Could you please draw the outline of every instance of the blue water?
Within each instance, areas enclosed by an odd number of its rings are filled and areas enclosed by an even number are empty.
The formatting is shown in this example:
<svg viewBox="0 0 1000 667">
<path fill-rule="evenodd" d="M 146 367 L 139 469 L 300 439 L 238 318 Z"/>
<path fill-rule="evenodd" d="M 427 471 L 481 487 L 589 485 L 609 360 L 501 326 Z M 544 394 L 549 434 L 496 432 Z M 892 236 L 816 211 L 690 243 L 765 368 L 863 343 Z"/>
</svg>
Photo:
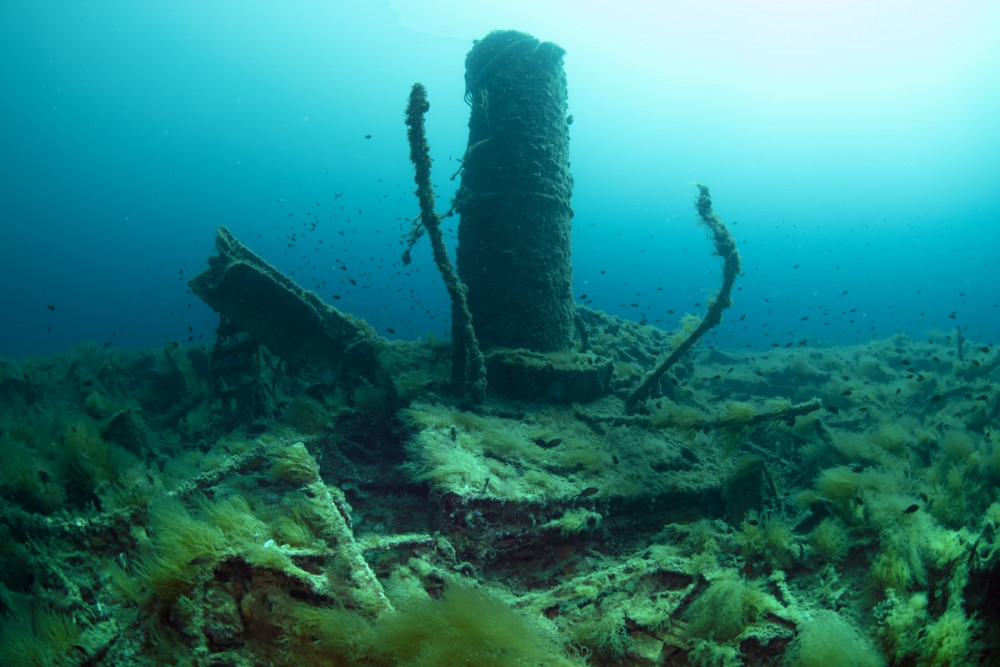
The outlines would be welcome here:
<svg viewBox="0 0 1000 667">
<path fill-rule="evenodd" d="M 1000 334 L 1000 166 L 1000 5 L 984 1 L 823 3 L 757 2 L 642 3 L 636 2 L 252 2 L 105 2 L 23 2 L 3 10 L 0 25 L 3 103 L 0 107 L 0 314 L 0 354 L 15 356 L 59 351 L 84 340 L 131 348 L 177 341 L 210 342 L 217 317 L 187 290 L 186 281 L 205 267 L 217 225 L 224 224 L 259 254 L 340 309 L 362 316 L 383 334 L 407 338 L 448 332 L 447 298 L 424 241 L 409 268 L 400 265 L 401 239 L 417 211 L 402 115 L 410 84 L 425 83 L 432 103 L 427 120 L 441 212 L 446 210 L 465 143 L 464 58 L 473 41 L 494 28 L 518 28 L 565 47 L 572 127 L 575 292 L 595 308 L 673 328 L 683 312 L 700 313 L 718 286 L 720 269 L 704 230 L 695 225 L 693 181 L 710 185 L 717 213 L 732 226 L 746 269 L 715 340 L 722 345 L 765 347 L 793 342 L 852 343 L 903 331 L 914 336 L 962 327 L 967 338 L 990 343 Z"/>
</svg>

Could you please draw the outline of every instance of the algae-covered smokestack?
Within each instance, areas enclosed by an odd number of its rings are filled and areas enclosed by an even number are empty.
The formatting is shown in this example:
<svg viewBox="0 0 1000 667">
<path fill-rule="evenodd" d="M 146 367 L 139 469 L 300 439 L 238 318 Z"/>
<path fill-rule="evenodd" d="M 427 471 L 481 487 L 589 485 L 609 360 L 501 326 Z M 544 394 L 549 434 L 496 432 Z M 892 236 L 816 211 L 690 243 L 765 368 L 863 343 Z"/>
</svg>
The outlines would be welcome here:
<svg viewBox="0 0 1000 667">
<path fill-rule="evenodd" d="M 495 31 L 476 43 L 466 58 L 466 100 L 471 106 L 468 147 L 455 207 L 460 217 L 457 270 L 468 291 L 468 301 L 478 339 L 484 348 L 500 346 L 545 352 L 570 348 L 573 323 L 571 256 L 572 179 L 569 171 L 566 79 L 562 64 L 563 48 L 517 31 Z"/>
</svg>

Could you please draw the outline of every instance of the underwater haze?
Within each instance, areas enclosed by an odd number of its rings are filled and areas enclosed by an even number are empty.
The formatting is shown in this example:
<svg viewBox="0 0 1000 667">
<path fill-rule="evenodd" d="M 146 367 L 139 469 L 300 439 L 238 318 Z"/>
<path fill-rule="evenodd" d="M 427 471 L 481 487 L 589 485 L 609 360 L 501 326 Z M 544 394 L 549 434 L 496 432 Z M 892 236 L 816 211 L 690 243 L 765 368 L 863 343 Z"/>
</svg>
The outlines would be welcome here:
<svg viewBox="0 0 1000 667">
<path fill-rule="evenodd" d="M 40 2 L 6 5 L 0 27 L 4 104 L 0 106 L 0 265 L 2 269 L 0 356 L 48 354 L 87 340 L 124 349 L 158 345 L 167 340 L 210 343 L 219 318 L 189 291 L 186 281 L 207 267 L 217 225 L 225 225 L 255 252 L 336 307 L 364 318 L 384 336 L 409 338 L 449 332 L 448 298 L 424 241 L 404 268 L 402 241 L 418 211 L 402 114 L 411 84 L 422 81 L 432 103 L 427 119 L 439 212 L 446 212 L 468 138 L 463 62 L 474 41 L 494 29 L 518 29 L 564 47 L 572 128 L 574 290 L 579 301 L 610 313 L 672 329 L 685 313 L 702 314 L 721 277 L 706 231 L 695 224 L 696 181 L 711 186 L 716 211 L 732 228 L 744 262 L 733 305 L 710 338 L 727 347 L 855 343 L 902 333 L 962 329 L 966 338 L 993 343 L 1000 329 L 1000 167 L 1000 4 L 986 0 L 914 1 L 583 2 L 363 0 L 348 2 Z M 444 220 L 452 245 L 458 218 Z"/>
</svg>

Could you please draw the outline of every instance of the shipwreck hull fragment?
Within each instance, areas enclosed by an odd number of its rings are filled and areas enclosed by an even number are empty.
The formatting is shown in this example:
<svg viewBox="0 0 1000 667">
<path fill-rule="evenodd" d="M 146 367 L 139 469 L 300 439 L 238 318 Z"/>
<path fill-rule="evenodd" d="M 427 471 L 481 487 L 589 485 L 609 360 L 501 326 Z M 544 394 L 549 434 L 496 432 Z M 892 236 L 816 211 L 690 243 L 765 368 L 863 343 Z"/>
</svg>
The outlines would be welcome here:
<svg viewBox="0 0 1000 667">
<path fill-rule="evenodd" d="M 209 269 L 188 282 L 193 292 L 239 329 L 251 334 L 285 362 L 289 373 L 314 381 L 335 376 L 338 382 L 354 384 L 364 379 L 381 386 L 388 386 L 376 354 L 384 342 L 367 323 L 324 303 L 316 294 L 301 287 L 242 244 L 224 225 L 217 229 L 216 246 L 219 254 L 209 259 Z"/>
</svg>

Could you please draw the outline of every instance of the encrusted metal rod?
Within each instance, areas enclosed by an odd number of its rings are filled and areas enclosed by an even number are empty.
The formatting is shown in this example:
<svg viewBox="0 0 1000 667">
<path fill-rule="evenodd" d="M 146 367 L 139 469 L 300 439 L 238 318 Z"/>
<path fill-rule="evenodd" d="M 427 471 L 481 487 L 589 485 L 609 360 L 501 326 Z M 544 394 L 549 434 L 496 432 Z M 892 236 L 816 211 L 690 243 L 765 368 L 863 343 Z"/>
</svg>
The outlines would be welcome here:
<svg viewBox="0 0 1000 667">
<path fill-rule="evenodd" d="M 412 88 L 406 112 L 406 121 L 410 146 L 410 156 L 415 168 L 416 193 L 420 204 L 421 219 L 432 245 L 434 260 L 442 276 L 452 304 L 452 381 L 461 392 L 464 398 L 474 403 L 480 403 L 485 399 L 486 379 L 485 361 L 478 344 L 467 302 L 466 288 L 459 280 L 448 255 L 440 225 L 440 217 L 435 211 L 434 195 L 430 180 L 431 160 L 425 134 L 424 114 L 430 109 L 423 84 L 415 83 Z"/>
<path fill-rule="evenodd" d="M 665 359 L 644 380 L 632 393 L 626 401 L 626 412 L 633 412 L 638 402 L 648 397 L 665 372 L 675 363 L 709 330 L 720 323 L 722 312 L 732 304 L 731 293 L 736 279 L 741 269 L 741 263 L 735 240 L 724 222 L 714 214 L 708 187 L 701 184 L 696 184 L 700 193 L 696 205 L 702 223 L 706 225 L 712 234 L 716 254 L 723 258 L 723 282 L 718 294 L 711 302 L 704 318 L 693 332 Z"/>
</svg>

